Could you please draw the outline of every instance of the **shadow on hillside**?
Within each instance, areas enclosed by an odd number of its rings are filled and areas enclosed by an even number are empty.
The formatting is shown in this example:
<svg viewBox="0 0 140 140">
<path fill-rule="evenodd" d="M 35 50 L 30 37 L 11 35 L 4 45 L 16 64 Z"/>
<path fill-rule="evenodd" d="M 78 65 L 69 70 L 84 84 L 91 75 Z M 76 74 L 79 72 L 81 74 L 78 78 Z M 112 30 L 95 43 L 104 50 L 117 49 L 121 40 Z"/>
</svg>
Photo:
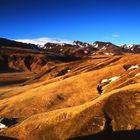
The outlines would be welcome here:
<svg viewBox="0 0 140 140">
<path fill-rule="evenodd" d="M 10 127 L 18 123 L 17 120 L 17 118 L 1 118 L 0 124 L 1 123 L 7 126 L 8 127 Z"/>
<path fill-rule="evenodd" d="M 112 119 L 108 117 L 108 116 L 105 112 L 106 121 L 105 126 L 105 130 L 99 133 L 94 135 L 84 136 L 77 137 L 70 139 L 73 140 L 136 140 L 140 139 L 140 130 L 120 131 L 115 132 L 112 130 L 112 126 L 111 125 Z"/>
<path fill-rule="evenodd" d="M 81 57 L 72 56 L 68 55 L 67 56 L 65 55 L 52 55 L 54 54 L 48 56 L 48 58 L 52 59 L 50 60 L 55 60 L 65 62 L 76 61 L 81 59 Z"/>
<path fill-rule="evenodd" d="M 70 139 L 71 140 L 136 140 L 140 139 L 140 130 L 136 130 L 132 131 L 126 131 L 112 132 L 102 132 L 94 135 L 84 136 L 79 137 Z"/>
<path fill-rule="evenodd" d="M 0 140 L 19 140 L 14 138 L 4 136 L 0 136 Z"/>
<path fill-rule="evenodd" d="M 68 140 L 139 140 L 140 138 L 140 130 L 136 130 L 132 131 L 126 131 L 112 132 L 107 133 L 109 132 L 103 132 L 98 134 L 86 136 L 83 136 L 70 139 Z"/>
<path fill-rule="evenodd" d="M 16 85 L 17 84 L 21 84 L 25 82 L 26 81 L 28 80 L 26 79 L 22 79 L 24 80 L 16 80 L 12 81 L 0 82 L 0 87 L 7 86 Z"/>
</svg>

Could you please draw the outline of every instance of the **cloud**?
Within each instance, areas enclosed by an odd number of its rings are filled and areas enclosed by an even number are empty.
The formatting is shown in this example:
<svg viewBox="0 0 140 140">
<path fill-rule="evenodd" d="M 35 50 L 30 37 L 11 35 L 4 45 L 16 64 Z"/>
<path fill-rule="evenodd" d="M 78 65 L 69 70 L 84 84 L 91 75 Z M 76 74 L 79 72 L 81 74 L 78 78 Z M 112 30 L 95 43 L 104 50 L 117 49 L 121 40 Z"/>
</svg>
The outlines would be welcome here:
<svg viewBox="0 0 140 140">
<path fill-rule="evenodd" d="M 41 46 L 49 42 L 54 43 L 59 43 L 59 44 L 63 43 L 72 44 L 72 41 L 64 39 L 55 38 L 41 37 L 43 38 L 29 39 L 15 39 L 15 41 L 23 42 L 26 43 L 30 43 L 34 44 L 41 45 Z"/>
<path fill-rule="evenodd" d="M 121 37 L 119 36 L 121 35 L 115 34 L 113 35 L 112 36 L 112 37 L 117 38 Z"/>
</svg>

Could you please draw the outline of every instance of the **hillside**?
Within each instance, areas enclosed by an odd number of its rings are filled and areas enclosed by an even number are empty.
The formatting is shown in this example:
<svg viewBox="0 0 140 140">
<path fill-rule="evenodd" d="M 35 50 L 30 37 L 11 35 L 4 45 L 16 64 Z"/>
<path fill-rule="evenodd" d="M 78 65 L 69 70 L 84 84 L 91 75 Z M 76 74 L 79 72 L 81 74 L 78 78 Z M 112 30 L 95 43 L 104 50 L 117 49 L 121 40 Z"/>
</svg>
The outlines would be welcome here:
<svg viewBox="0 0 140 140">
<path fill-rule="evenodd" d="M 1 49 L 0 66 L 0 118 L 6 118 L 16 120 L 11 126 L 0 130 L 0 136 L 18 139 L 33 140 L 47 140 L 80 139 L 87 139 L 89 135 L 93 138 L 100 133 L 104 138 L 104 134 L 116 136 L 118 132 L 122 133 L 126 132 L 129 135 L 132 131 L 136 132 L 140 130 L 140 124 L 139 120 L 140 114 L 139 110 L 140 102 L 140 54 L 136 54 L 127 52 L 123 52 L 122 54 L 108 55 L 104 53 L 94 53 L 100 51 L 95 49 L 88 55 L 84 54 L 80 55 L 80 57 L 74 54 L 71 60 L 68 53 L 72 52 L 58 54 L 56 49 L 53 51 L 31 50 L 19 49 L 12 50 L 7 47 L 7 51 Z M 103 90 L 103 95 L 99 95 L 97 89 L 97 85 L 102 82 Z M 70 48 L 79 54 L 79 48 L 75 46 L 76 48 Z M 63 49 L 69 48 L 68 46 L 62 45 Z M 61 45 L 57 47 L 60 49 Z M 86 49 L 86 47 L 81 49 Z"/>
</svg>

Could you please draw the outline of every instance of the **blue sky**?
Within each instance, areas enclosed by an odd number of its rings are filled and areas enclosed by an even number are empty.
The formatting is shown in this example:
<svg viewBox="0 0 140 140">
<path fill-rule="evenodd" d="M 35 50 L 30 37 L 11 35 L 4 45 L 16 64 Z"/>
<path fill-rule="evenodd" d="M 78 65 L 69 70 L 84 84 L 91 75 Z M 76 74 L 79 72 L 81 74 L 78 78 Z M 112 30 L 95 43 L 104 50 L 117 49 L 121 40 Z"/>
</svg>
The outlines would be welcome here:
<svg viewBox="0 0 140 140">
<path fill-rule="evenodd" d="M 140 0 L 0 0 L 0 37 L 3 37 L 11 39 L 30 39 L 43 37 L 64 39 L 71 40 L 79 40 L 87 42 L 93 42 L 97 40 L 104 41 L 109 41 L 117 44 L 132 43 L 140 43 Z"/>
</svg>

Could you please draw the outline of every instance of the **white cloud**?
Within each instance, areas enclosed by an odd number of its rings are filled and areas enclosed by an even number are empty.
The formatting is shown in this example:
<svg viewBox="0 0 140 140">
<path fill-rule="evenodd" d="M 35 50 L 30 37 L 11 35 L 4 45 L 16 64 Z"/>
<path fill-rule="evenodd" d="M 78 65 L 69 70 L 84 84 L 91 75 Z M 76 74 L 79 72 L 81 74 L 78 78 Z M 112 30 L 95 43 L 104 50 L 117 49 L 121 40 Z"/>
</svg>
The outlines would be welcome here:
<svg viewBox="0 0 140 140">
<path fill-rule="evenodd" d="M 43 45 L 49 42 L 54 43 L 59 43 L 59 44 L 63 43 L 72 44 L 72 41 L 64 39 L 59 39 L 53 38 L 41 37 L 43 38 L 29 39 L 15 39 L 15 41 L 23 42 L 26 43 L 30 43 L 34 44 Z"/>
<path fill-rule="evenodd" d="M 115 34 L 113 35 L 112 36 L 112 37 L 117 38 L 121 37 L 119 36 L 121 35 Z"/>
</svg>

